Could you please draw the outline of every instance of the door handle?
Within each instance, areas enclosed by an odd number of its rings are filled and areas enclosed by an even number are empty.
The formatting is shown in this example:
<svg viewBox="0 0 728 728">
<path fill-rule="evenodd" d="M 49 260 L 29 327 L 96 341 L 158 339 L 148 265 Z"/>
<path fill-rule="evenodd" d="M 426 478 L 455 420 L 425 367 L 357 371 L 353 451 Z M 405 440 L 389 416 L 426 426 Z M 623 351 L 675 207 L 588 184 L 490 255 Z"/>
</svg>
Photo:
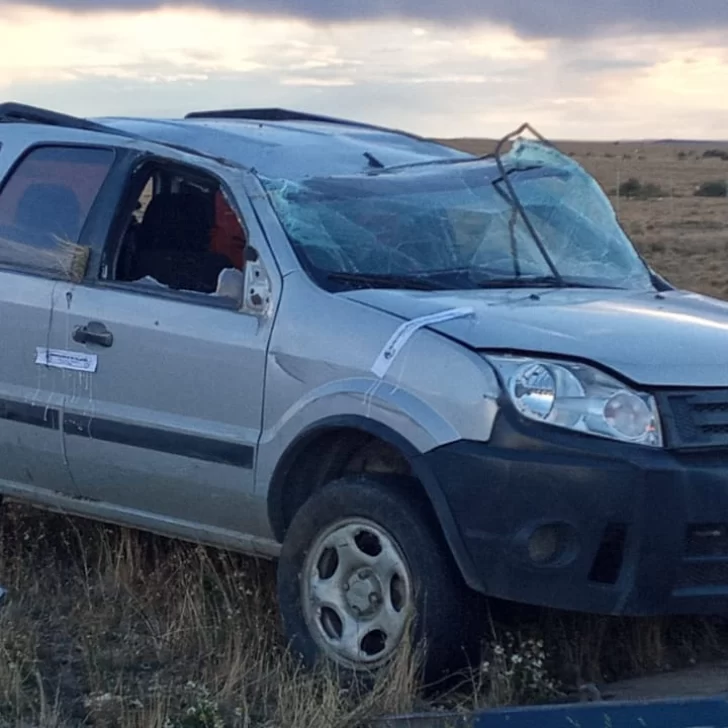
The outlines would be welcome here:
<svg viewBox="0 0 728 728">
<path fill-rule="evenodd" d="M 96 321 L 91 321 L 84 326 L 79 326 L 74 329 L 73 335 L 73 339 L 77 342 L 84 344 L 93 343 L 105 347 L 111 347 L 113 343 L 113 334 L 106 327 L 103 323 Z"/>
</svg>

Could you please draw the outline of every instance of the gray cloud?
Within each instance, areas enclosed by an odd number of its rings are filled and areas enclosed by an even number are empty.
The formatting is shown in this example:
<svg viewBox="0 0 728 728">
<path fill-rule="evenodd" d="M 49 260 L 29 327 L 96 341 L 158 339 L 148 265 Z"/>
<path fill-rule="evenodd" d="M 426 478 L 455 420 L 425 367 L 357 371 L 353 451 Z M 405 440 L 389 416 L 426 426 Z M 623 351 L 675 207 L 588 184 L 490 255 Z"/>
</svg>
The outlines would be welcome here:
<svg viewBox="0 0 728 728">
<path fill-rule="evenodd" d="M 579 37 L 585 35 L 600 35 L 616 29 L 668 31 L 691 30 L 728 26 L 728 3 L 723 0 L 702 0 L 692 3 L 681 0 L 446 0 L 301 0 L 29 0 L 0 0 L 0 7 L 21 4 L 29 4 L 80 11 L 119 10 L 139 10 L 165 5 L 196 6 L 267 15 L 296 17 L 325 22 L 399 17 L 424 22 L 430 21 L 456 25 L 472 23 L 479 20 L 504 23 L 525 36 L 556 37 Z"/>
</svg>

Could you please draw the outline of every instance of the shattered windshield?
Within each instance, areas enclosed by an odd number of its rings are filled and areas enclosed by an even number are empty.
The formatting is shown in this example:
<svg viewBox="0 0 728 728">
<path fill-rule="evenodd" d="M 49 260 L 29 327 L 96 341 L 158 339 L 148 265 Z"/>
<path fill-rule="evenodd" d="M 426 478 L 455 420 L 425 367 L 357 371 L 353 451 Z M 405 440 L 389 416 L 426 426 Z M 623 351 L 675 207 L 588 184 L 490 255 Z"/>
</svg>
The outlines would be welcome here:
<svg viewBox="0 0 728 728">
<path fill-rule="evenodd" d="M 318 279 L 340 289 L 352 285 L 457 289 L 519 284 L 597 286 L 620 288 L 651 288 L 650 273 L 618 223 L 613 207 L 599 185 L 580 165 L 553 148 L 537 142 L 518 140 L 510 153 L 501 159 L 528 220 L 518 213 L 496 163 L 490 159 L 444 164 L 428 164 L 358 176 L 315 178 L 298 181 L 263 179 L 263 184 L 287 234 L 307 269 Z"/>
</svg>

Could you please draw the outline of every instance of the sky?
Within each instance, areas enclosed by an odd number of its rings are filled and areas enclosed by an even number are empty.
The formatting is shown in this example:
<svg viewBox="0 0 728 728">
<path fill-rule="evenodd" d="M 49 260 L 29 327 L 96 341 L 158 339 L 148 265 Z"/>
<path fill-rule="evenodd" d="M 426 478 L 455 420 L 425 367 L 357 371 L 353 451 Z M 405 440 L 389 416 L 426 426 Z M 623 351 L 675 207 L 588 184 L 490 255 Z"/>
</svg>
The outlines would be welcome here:
<svg viewBox="0 0 728 728">
<path fill-rule="evenodd" d="M 178 116 L 197 109 L 280 107 L 352 118 L 438 137 L 500 137 L 526 121 L 552 139 L 728 138 L 728 2 L 724 0 L 393 0 L 220 0 L 213 2 L 122 0 L 37 0 L 33 3 L 0 0 L 0 100 L 24 102 L 84 116 L 123 115 Z"/>
</svg>

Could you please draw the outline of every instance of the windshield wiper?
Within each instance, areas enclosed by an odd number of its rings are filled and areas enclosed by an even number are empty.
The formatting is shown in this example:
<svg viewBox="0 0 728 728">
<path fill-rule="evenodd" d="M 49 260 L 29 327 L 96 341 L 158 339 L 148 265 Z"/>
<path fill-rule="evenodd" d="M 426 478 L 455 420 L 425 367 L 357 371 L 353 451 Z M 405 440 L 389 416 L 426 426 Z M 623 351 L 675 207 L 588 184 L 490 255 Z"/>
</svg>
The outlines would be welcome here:
<svg viewBox="0 0 728 728">
<path fill-rule="evenodd" d="M 561 277 L 549 276 L 516 276 L 512 277 L 508 277 L 488 279 L 482 281 L 478 281 L 476 285 L 480 288 L 526 288 L 530 287 L 537 288 L 578 288 L 593 289 L 608 288 L 612 289 L 616 288 L 615 286 L 577 282 L 565 280 Z"/>
<path fill-rule="evenodd" d="M 337 272 L 331 272 L 326 275 L 329 280 L 346 282 L 354 284 L 360 283 L 374 287 L 407 289 L 416 290 L 446 290 L 448 287 L 424 277 L 392 274 L 359 273 Z"/>
</svg>

